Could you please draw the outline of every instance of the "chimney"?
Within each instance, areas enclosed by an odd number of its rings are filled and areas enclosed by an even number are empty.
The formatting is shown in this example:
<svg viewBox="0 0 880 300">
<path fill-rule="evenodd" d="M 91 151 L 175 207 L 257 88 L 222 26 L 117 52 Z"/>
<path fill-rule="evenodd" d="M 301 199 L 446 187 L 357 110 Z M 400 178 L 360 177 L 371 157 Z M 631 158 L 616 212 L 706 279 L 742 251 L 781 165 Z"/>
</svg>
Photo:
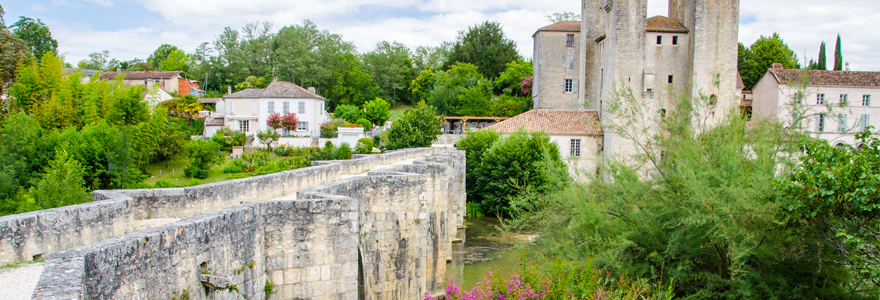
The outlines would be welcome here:
<svg viewBox="0 0 880 300">
<path fill-rule="evenodd" d="M 783 65 L 780 63 L 773 63 L 772 68 L 773 69 L 777 70 L 780 69 L 784 69 Z"/>
<path fill-rule="evenodd" d="M 315 93 L 316 92 L 315 87 L 308 87 L 308 91 L 312 93 Z"/>
<path fill-rule="evenodd" d="M 231 86 L 227 86 L 227 95 L 230 95 L 232 92 Z"/>
</svg>

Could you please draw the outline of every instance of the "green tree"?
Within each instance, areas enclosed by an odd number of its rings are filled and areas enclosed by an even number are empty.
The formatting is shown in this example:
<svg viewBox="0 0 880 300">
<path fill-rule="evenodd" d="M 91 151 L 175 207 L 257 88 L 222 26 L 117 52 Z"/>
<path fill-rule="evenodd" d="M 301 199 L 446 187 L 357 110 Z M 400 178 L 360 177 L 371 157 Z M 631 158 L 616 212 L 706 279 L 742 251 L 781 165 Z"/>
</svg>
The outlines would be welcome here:
<svg viewBox="0 0 880 300">
<path fill-rule="evenodd" d="M 457 96 L 459 105 L 455 111 L 456 115 L 463 116 L 487 116 L 491 107 L 491 92 L 487 85 L 477 85 L 469 88 L 465 87 L 461 88 Z"/>
<path fill-rule="evenodd" d="M 423 101 L 428 100 L 433 90 L 434 74 L 434 70 L 429 68 L 422 71 L 420 73 L 410 84 L 411 98 L 414 104 L 419 101 Z"/>
<path fill-rule="evenodd" d="M 223 160 L 219 145 L 212 142 L 197 140 L 192 140 L 185 146 L 184 151 L 190 160 L 190 163 L 184 171 L 187 177 L 188 176 L 199 179 L 204 179 L 208 177 L 211 168 Z"/>
<path fill-rule="evenodd" d="M 130 88 L 117 90 L 111 97 L 109 109 L 106 114 L 106 120 L 112 124 L 119 125 L 135 125 L 147 121 L 150 117 L 150 111 L 147 104 L 143 99 L 144 88 L 133 84 Z"/>
<path fill-rule="evenodd" d="M 805 140 L 806 155 L 800 157 L 800 166 L 785 178 L 777 181 L 775 186 L 781 199 L 780 204 L 784 207 L 793 223 L 803 227 L 805 233 L 812 235 L 821 242 L 821 249 L 831 255 L 826 261 L 847 266 L 875 285 L 880 286 L 880 237 L 880 221 L 877 217 L 880 212 L 880 140 L 871 136 L 870 130 L 856 134 L 861 149 L 850 147 L 833 147 L 824 140 Z"/>
<path fill-rule="evenodd" d="M 77 67 L 81 69 L 95 70 L 112 71 L 117 71 L 114 69 L 110 69 L 109 64 L 111 60 L 110 56 L 110 52 L 108 50 L 104 50 L 100 52 L 95 52 L 88 55 L 88 59 L 81 60 L 78 64 Z"/>
<path fill-rule="evenodd" d="M 395 105 L 401 102 L 409 95 L 408 90 L 410 83 L 416 76 L 415 69 L 410 54 L 409 48 L 402 44 L 395 42 L 391 43 L 386 41 L 378 42 L 375 50 L 363 55 L 363 61 L 378 89 L 377 96 L 387 100 L 390 104 Z"/>
<path fill-rule="evenodd" d="M 33 117 L 23 112 L 18 112 L 8 116 L 0 121 L 0 145 L 0 214 L 13 214 L 17 208 L 18 203 L 11 203 L 13 197 L 21 191 L 27 191 L 32 184 L 31 178 L 38 178 L 42 168 L 51 157 L 51 149 L 43 138 L 44 130 Z"/>
<path fill-rule="evenodd" d="M 476 167 L 477 180 L 474 190 L 481 198 L 481 207 L 484 213 L 501 217 L 515 216 L 518 212 L 511 206 L 511 198 L 524 193 L 537 193 L 542 194 L 555 191 L 563 186 L 567 180 L 567 167 L 561 160 L 557 144 L 551 142 L 548 134 L 540 132 L 528 134 L 523 131 L 519 131 L 494 143 L 490 148 L 483 153 L 480 164 Z M 558 174 L 564 174 L 565 178 L 558 178 Z"/>
<path fill-rule="evenodd" d="M 53 208 L 83 203 L 87 202 L 91 200 L 91 196 L 85 186 L 82 165 L 73 158 L 63 149 L 56 150 L 54 159 L 48 164 L 45 172 L 39 180 L 30 189 L 27 196 L 27 203 L 22 203 L 22 207 L 19 208 L 19 212 L 29 211 Z"/>
<path fill-rule="evenodd" d="M 328 99 L 335 99 L 339 102 L 330 101 L 328 107 L 332 109 L 338 104 L 345 104 L 357 106 L 362 106 L 367 99 L 374 98 L 377 89 L 369 73 L 365 72 L 363 63 L 353 54 L 344 54 L 339 57 L 342 62 L 342 68 L 338 69 L 333 72 L 334 77 L 333 86 L 331 87 Z"/>
<path fill-rule="evenodd" d="M 173 53 L 179 51 L 183 51 L 177 47 L 173 45 L 167 44 L 162 44 L 150 55 L 147 57 L 146 62 L 154 66 L 161 66 L 163 61 L 164 61 Z"/>
<path fill-rule="evenodd" d="M 16 36 L 17 36 L 27 44 L 34 56 L 38 59 L 42 58 L 45 53 L 57 53 L 58 41 L 52 38 L 49 28 L 39 19 L 36 20 L 22 16 L 18 21 L 12 24 L 9 28 L 12 29 Z"/>
<path fill-rule="evenodd" d="M 357 121 L 357 119 L 363 116 L 363 113 L 357 106 L 344 104 L 336 107 L 336 109 L 334 113 L 334 117 L 343 119 L 350 123 L 353 123 Z"/>
<path fill-rule="evenodd" d="M 273 58 L 275 69 L 273 74 L 279 78 L 288 78 L 292 81 L 304 87 L 315 87 L 318 94 L 326 95 L 335 84 L 335 71 L 347 67 L 342 56 L 348 54 L 356 54 L 356 49 L 351 42 L 343 40 L 341 35 L 331 33 L 327 30 L 321 30 L 311 20 L 305 20 L 300 24 L 283 27 L 273 39 Z"/>
<path fill-rule="evenodd" d="M 264 77 L 248 76 L 244 81 L 239 83 L 235 85 L 234 90 L 239 91 L 246 89 L 263 89 L 267 87 L 271 82 L 267 82 L 267 81 Z"/>
<path fill-rule="evenodd" d="M 528 96 L 530 93 L 525 93 L 522 89 L 522 82 L 528 77 L 532 76 L 533 70 L 532 63 L 527 61 L 514 61 L 507 64 L 506 70 L 499 75 L 494 81 L 495 88 L 504 94 L 520 97 Z"/>
<path fill-rule="evenodd" d="M 366 111 L 366 119 L 376 126 L 384 126 L 385 122 L 391 117 L 390 110 L 389 112 L 390 105 L 385 101 L 381 98 L 376 98 L 376 99 L 369 101 L 364 104 L 364 107 Z"/>
<path fill-rule="evenodd" d="M 430 69 L 434 69 L 439 70 L 446 60 L 452 43 L 444 42 L 438 47 L 424 46 L 419 46 L 413 51 L 412 56 L 413 64 L 416 70 L 420 72 Z M 419 100 L 416 100 L 412 103 L 415 103 Z"/>
<path fill-rule="evenodd" d="M 465 151 L 466 157 L 466 180 L 467 202 L 481 203 L 483 198 L 481 194 L 477 192 L 478 181 L 480 176 L 477 170 L 482 164 L 482 160 L 483 154 L 497 142 L 501 137 L 499 133 L 490 129 L 485 129 L 477 131 L 470 132 L 461 139 L 456 145 L 457 149 Z"/>
<path fill-rule="evenodd" d="M 407 110 L 401 118 L 394 121 L 388 132 L 388 148 L 392 150 L 417 147 L 430 147 L 432 144 L 442 132 L 442 122 L 440 117 L 438 117 L 436 109 L 432 106 L 428 105 L 423 102 L 419 102 L 413 109 Z"/>
<path fill-rule="evenodd" d="M 28 45 L 14 34 L 5 28 L 0 28 L 0 94 L 5 94 L 7 90 L 13 83 L 15 78 L 16 70 L 20 64 L 25 63 L 33 57 Z M 6 99 L 0 105 L 0 115 L 10 110 L 11 103 L 7 102 L 12 99 Z"/>
<path fill-rule="evenodd" d="M 469 63 L 477 66 L 479 71 L 488 79 L 493 80 L 504 70 L 507 63 L 520 59 L 517 51 L 515 42 L 505 37 L 502 29 L 500 23 L 487 21 L 469 28 L 467 31 L 460 31 L 456 41 L 453 45 L 447 58 L 444 64 L 444 68 L 448 68 L 457 63 Z"/>
<path fill-rule="evenodd" d="M 835 52 L 834 69 L 832 70 L 843 70 L 843 62 L 841 48 L 841 42 L 840 35 L 838 34 L 835 47 Z"/>
<path fill-rule="evenodd" d="M 194 59 L 192 55 L 187 55 L 184 51 L 177 49 L 168 54 L 164 60 L 160 61 L 158 66 L 159 70 L 168 71 L 182 71 L 188 74 L 190 70 L 189 67 Z"/>
<path fill-rule="evenodd" d="M 488 94 L 491 94 L 492 85 L 491 81 L 487 80 L 478 70 L 476 65 L 464 63 L 457 63 L 444 72 L 439 72 L 434 75 L 433 88 L 427 101 L 431 105 L 437 108 L 440 113 L 446 115 L 462 115 L 459 113 L 476 114 L 484 114 L 489 108 Z M 468 95 L 462 96 L 466 91 Z"/>
<path fill-rule="evenodd" d="M 743 79 L 746 91 L 752 89 L 774 63 L 781 63 L 785 69 L 799 69 L 800 67 L 796 54 L 788 47 L 777 33 L 768 37 L 762 36 L 757 40 L 748 48 L 741 47 L 739 51 L 743 51 L 738 68 Z"/>
<path fill-rule="evenodd" d="M 265 144 L 266 145 L 268 150 L 272 151 L 272 144 L 278 141 L 280 137 L 280 135 L 277 131 L 273 130 L 269 130 L 269 131 L 257 133 L 257 137 L 259 140 L 261 144 Z"/>
<path fill-rule="evenodd" d="M 821 44 L 819 54 L 817 65 L 816 67 L 820 70 L 827 70 L 826 59 L 825 44 L 824 40 Z"/>
</svg>

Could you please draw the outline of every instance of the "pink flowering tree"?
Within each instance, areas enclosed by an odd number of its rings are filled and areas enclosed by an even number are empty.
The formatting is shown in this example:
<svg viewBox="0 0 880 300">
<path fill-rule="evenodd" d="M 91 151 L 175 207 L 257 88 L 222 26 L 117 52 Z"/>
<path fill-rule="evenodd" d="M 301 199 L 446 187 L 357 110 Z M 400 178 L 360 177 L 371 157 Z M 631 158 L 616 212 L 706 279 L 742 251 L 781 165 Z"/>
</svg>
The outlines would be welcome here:
<svg viewBox="0 0 880 300">
<path fill-rule="evenodd" d="M 532 89 L 533 81 L 533 77 L 531 76 L 527 77 L 521 82 L 521 88 L 524 93 L 529 94 L 531 93 Z"/>
<path fill-rule="evenodd" d="M 292 113 L 285 113 L 281 118 L 281 127 L 288 130 L 288 131 L 292 131 L 296 130 L 296 128 L 298 121 L 297 117 Z"/>
<path fill-rule="evenodd" d="M 273 113 L 271 114 L 270 114 L 267 120 L 267 125 L 274 130 L 275 129 L 283 128 L 282 127 L 282 118 L 280 114 L 278 113 Z"/>
</svg>

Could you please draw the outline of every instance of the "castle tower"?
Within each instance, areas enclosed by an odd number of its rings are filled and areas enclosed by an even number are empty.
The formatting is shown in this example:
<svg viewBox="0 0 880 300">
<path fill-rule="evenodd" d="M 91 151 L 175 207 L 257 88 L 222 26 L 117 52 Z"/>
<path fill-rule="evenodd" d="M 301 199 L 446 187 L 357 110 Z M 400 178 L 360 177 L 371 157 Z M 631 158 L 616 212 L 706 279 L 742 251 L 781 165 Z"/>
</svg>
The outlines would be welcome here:
<svg viewBox="0 0 880 300">
<path fill-rule="evenodd" d="M 690 30 L 690 52 L 688 62 L 688 93 L 695 97 L 703 96 L 717 99 L 715 107 L 711 108 L 719 117 L 724 115 L 727 111 L 736 107 L 739 99 L 735 97 L 737 89 L 738 28 L 739 16 L 739 0 L 669 0 L 669 16 L 680 21 L 686 27 Z"/>
</svg>

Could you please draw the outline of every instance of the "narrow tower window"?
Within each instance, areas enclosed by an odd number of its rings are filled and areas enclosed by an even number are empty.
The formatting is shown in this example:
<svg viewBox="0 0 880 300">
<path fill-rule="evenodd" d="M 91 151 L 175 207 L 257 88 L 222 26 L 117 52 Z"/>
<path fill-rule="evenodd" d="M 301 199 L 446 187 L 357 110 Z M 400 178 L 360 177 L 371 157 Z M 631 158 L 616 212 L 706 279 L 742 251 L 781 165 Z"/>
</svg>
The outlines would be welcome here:
<svg viewBox="0 0 880 300">
<path fill-rule="evenodd" d="M 673 83 L 673 75 L 669 75 L 668 78 L 668 83 L 671 84 Z"/>
<path fill-rule="evenodd" d="M 565 66 L 567 70 L 573 70 L 574 68 L 574 61 L 573 56 L 569 55 L 564 58 L 566 58 L 565 62 Z"/>
<path fill-rule="evenodd" d="M 672 39 L 672 43 L 673 45 L 677 45 L 678 43 L 678 36 L 673 36 Z"/>
<path fill-rule="evenodd" d="M 656 41 L 657 44 L 660 45 L 662 44 L 662 36 L 658 35 Z"/>
<path fill-rule="evenodd" d="M 574 46 L 574 34 L 567 34 L 566 37 L 566 47 L 571 48 L 575 47 Z"/>
</svg>

